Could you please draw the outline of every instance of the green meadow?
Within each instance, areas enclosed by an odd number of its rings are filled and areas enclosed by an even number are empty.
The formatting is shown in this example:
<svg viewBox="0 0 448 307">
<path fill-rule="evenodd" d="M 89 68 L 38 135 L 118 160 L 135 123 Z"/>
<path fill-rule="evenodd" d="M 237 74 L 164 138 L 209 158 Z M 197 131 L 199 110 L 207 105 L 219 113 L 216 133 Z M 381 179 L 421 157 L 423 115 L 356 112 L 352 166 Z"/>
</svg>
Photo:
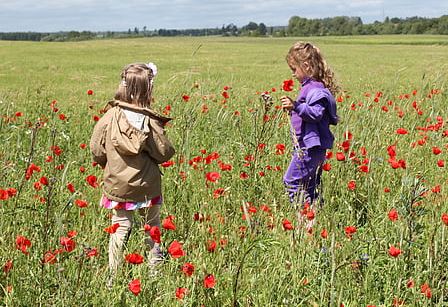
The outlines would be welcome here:
<svg viewBox="0 0 448 307">
<path fill-rule="evenodd" d="M 274 38 L 189 37 L 105 40 L 57 43 L 0 41 L 0 225 L 0 305 L 17 306 L 448 306 L 448 176 L 446 170 L 448 166 L 448 36 L 381 36 Z M 101 168 L 92 164 L 88 145 L 93 127 L 107 101 L 111 100 L 120 81 L 121 68 L 131 62 L 155 62 L 159 70 L 154 85 L 154 109 L 173 118 L 166 130 L 177 151 L 172 161 L 160 167 L 163 174 L 163 195 L 162 220 L 171 215 L 176 229 L 162 229 L 162 245 L 166 258 L 157 275 L 150 274 L 145 253 L 143 226 L 136 223 L 124 254 L 139 253 L 146 259 L 142 264 L 123 263 L 118 278 L 111 289 L 107 288 L 108 268 L 109 212 L 98 205 L 101 194 Z M 340 123 L 332 128 L 336 139 L 323 174 L 324 206 L 308 208 L 302 204 L 291 205 L 284 191 L 282 177 L 292 155 L 288 115 L 279 108 L 281 95 L 297 96 L 297 80 L 293 92 L 284 92 L 281 84 L 292 76 L 284 58 L 289 48 L 297 39 L 310 41 L 320 48 L 343 90 L 337 98 Z M 174 240 L 181 243 L 184 255 L 176 259 L 166 251 Z M 142 289 L 134 294 L 129 290 L 129 282 L 139 280 Z M 274 104 L 267 107 L 259 96 L 268 91 Z M 193 264 L 194 272 L 189 276 L 181 269 L 187 263 Z M 209 172 L 218 172 L 220 178 L 214 182 L 206 181 Z M 211 287 L 205 287 L 205 278 L 215 280 Z M 306 221 L 315 221 L 311 230 L 305 227 Z"/>
</svg>

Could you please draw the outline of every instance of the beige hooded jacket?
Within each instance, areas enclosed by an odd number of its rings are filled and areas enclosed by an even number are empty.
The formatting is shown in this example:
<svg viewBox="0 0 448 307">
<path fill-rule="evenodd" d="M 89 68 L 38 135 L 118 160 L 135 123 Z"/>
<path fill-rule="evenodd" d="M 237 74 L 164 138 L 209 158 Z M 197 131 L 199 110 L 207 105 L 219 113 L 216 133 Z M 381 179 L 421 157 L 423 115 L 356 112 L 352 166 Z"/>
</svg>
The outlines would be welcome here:
<svg viewBox="0 0 448 307">
<path fill-rule="evenodd" d="M 103 179 L 103 192 L 109 199 L 120 202 L 137 202 L 148 201 L 157 196 L 161 196 L 161 174 L 158 164 L 168 161 L 174 154 L 174 148 L 166 137 L 163 125 L 171 119 L 160 115 L 148 108 L 143 108 L 127 103 L 119 101 L 113 101 L 109 103 L 110 108 L 97 123 L 94 128 L 90 142 L 90 148 L 93 155 L 93 160 L 104 168 Z M 121 109 L 127 109 L 145 115 L 145 124 L 149 125 L 149 132 L 144 132 L 131 125 Z"/>
</svg>

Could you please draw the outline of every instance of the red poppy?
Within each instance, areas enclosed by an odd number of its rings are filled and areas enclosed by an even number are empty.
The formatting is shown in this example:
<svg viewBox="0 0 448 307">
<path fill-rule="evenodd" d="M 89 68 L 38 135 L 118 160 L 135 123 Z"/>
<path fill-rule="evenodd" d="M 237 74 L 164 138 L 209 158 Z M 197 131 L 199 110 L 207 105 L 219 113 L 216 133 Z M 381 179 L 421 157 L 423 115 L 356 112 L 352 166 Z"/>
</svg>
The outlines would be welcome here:
<svg viewBox="0 0 448 307">
<path fill-rule="evenodd" d="M 320 235 L 323 239 L 327 239 L 328 235 L 328 231 L 324 228 L 321 232 Z"/>
<path fill-rule="evenodd" d="M 168 215 L 162 222 L 162 227 L 167 230 L 176 230 L 176 227 L 174 223 L 173 224 L 174 216 L 172 215 Z"/>
<path fill-rule="evenodd" d="M 424 283 L 421 287 L 421 293 L 424 294 L 429 300 L 432 296 L 431 289 L 429 285 L 426 283 Z"/>
<path fill-rule="evenodd" d="M 72 193 L 76 192 L 75 191 L 75 188 L 73 184 L 72 183 L 68 183 L 67 185 L 67 189 Z"/>
<path fill-rule="evenodd" d="M 79 208 L 84 208 L 88 206 L 88 205 L 87 201 L 79 199 L 76 199 L 75 202 L 76 206 L 81 207 Z"/>
<path fill-rule="evenodd" d="M 40 172 L 41 170 L 41 168 L 33 163 L 31 163 L 28 167 L 26 171 L 25 179 L 28 180 L 29 180 L 34 172 Z"/>
<path fill-rule="evenodd" d="M 337 152 L 336 155 L 336 160 L 339 161 L 345 161 L 346 157 L 345 159 L 345 154 L 342 152 Z"/>
<path fill-rule="evenodd" d="M 98 187 L 97 177 L 94 175 L 90 175 L 86 177 L 86 182 L 87 180 L 88 184 L 94 188 Z"/>
<path fill-rule="evenodd" d="M 204 281 L 204 287 L 207 288 L 213 288 L 215 286 L 216 282 L 215 277 L 211 274 L 207 274 L 209 275 L 205 276 Z"/>
<path fill-rule="evenodd" d="M 322 169 L 325 171 L 330 171 L 331 169 L 331 164 L 327 162 L 322 165 Z"/>
<path fill-rule="evenodd" d="M 448 215 L 447 213 L 443 213 L 441 217 L 443 223 L 447 226 L 448 226 Z"/>
<path fill-rule="evenodd" d="M 131 264 L 139 264 L 143 263 L 144 259 L 145 258 L 141 255 L 137 253 L 132 253 L 127 255 L 126 254 L 125 259 L 126 261 Z"/>
<path fill-rule="evenodd" d="M 350 180 L 347 185 L 347 188 L 352 191 L 356 189 L 356 181 L 354 180 Z"/>
<path fill-rule="evenodd" d="M 281 144 L 276 144 L 276 150 L 275 154 L 278 155 L 283 155 L 285 151 L 285 144 L 283 144 L 279 143 Z"/>
<path fill-rule="evenodd" d="M 345 231 L 346 237 L 350 238 L 351 240 L 353 233 L 354 235 L 357 231 L 357 228 L 354 226 L 347 226 L 346 228 L 345 226 Z"/>
<path fill-rule="evenodd" d="M 170 245 L 168 248 L 168 253 L 174 258 L 179 258 L 186 255 L 182 248 L 182 244 L 175 240 L 170 244 Z"/>
<path fill-rule="evenodd" d="M 434 155 L 439 155 L 442 151 L 440 148 L 436 147 L 432 147 L 432 151 Z"/>
<path fill-rule="evenodd" d="M 393 208 L 389 211 L 388 216 L 389 220 L 393 221 L 393 222 L 397 220 L 398 218 L 398 213 L 396 209 L 394 208 Z"/>
<path fill-rule="evenodd" d="M 213 194 L 213 198 L 216 199 L 223 195 L 225 191 L 225 189 L 223 188 L 219 188 L 215 190 L 214 190 Z"/>
<path fill-rule="evenodd" d="M 57 258 L 56 257 L 58 253 L 57 251 L 53 252 L 51 251 L 47 251 L 44 255 L 42 261 L 42 263 L 46 263 L 53 264 L 57 262 Z"/>
<path fill-rule="evenodd" d="M 22 253 L 27 254 L 28 254 L 27 249 L 32 245 L 30 240 L 23 236 L 20 235 L 16 237 L 16 249 L 20 250 Z"/>
<path fill-rule="evenodd" d="M 72 238 L 68 237 L 61 237 L 60 239 L 60 243 L 63 247 L 66 252 L 70 252 L 74 250 L 76 246 L 76 243 Z"/>
<path fill-rule="evenodd" d="M 249 175 L 245 172 L 241 172 L 240 175 L 240 179 L 245 180 L 249 178 Z"/>
<path fill-rule="evenodd" d="M 160 164 L 162 167 L 166 168 L 174 165 L 176 163 L 172 160 L 171 160 L 164 162 Z"/>
<path fill-rule="evenodd" d="M 3 271 L 5 274 L 9 274 L 7 273 L 13 268 L 13 264 L 12 260 L 7 260 L 3 267 Z"/>
<path fill-rule="evenodd" d="M 217 172 L 210 172 L 206 173 L 206 180 L 211 182 L 215 182 L 221 178 L 221 175 Z"/>
<path fill-rule="evenodd" d="M 111 234 L 115 233 L 120 226 L 120 224 L 118 223 L 114 223 L 114 224 L 108 227 L 104 228 L 104 231 L 110 234 Z"/>
<path fill-rule="evenodd" d="M 175 296 L 176 294 L 176 299 L 180 300 L 184 298 L 187 293 L 187 288 L 178 287 L 176 290 Z"/>
<path fill-rule="evenodd" d="M 184 274 L 188 276 L 192 276 L 192 275 L 194 272 L 195 268 L 193 264 L 188 262 L 186 263 L 182 266 L 182 269 L 181 269 Z"/>
<path fill-rule="evenodd" d="M 185 102 L 188 102 L 190 98 L 191 97 L 187 95 L 183 95 L 182 98 Z"/>
<path fill-rule="evenodd" d="M 93 257 L 98 256 L 98 250 L 95 248 L 87 248 L 86 250 L 85 248 L 86 256 L 90 258 Z"/>
<path fill-rule="evenodd" d="M 93 95 L 93 90 L 89 89 L 87 92 L 87 95 Z"/>
<path fill-rule="evenodd" d="M 222 94 L 222 96 L 225 98 L 223 99 L 228 99 L 229 97 L 229 95 L 227 91 L 223 91 Z"/>
<path fill-rule="evenodd" d="M 408 131 L 406 129 L 402 128 L 398 128 L 396 131 L 397 134 L 403 135 L 408 134 Z"/>
<path fill-rule="evenodd" d="M 287 219 L 285 218 L 282 222 L 283 227 L 285 231 L 292 230 L 294 229 L 294 227 L 291 222 Z"/>
<path fill-rule="evenodd" d="M 161 243 L 161 235 L 160 228 L 157 226 L 151 226 L 149 230 L 149 234 L 152 240 L 156 243 Z"/>
<path fill-rule="evenodd" d="M 437 163 L 438 167 L 444 167 L 445 165 L 445 164 L 444 160 L 438 160 Z"/>
<path fill-rule="evenodd" d="M 135 279 L 130 282 L 128 286 L 129 290 L 136 296 L 141 292 L 141 283 L 139 279 Z"/>
<path fill-rule="evenodd" d="M 217 246 L 217 244 L 215 240 L 209 240 L 207 243 L 207 251 L 210 252 L 214 252 Z"/>
<path fill-rule="evenodd" d="M 397 249 L 394 245 L 390 246 L 389 251 L 389 255 L 393 257 L 398 257 L 401 253 L 402 252 L 398 247 Z"/>
<path fill-rule="evenodd" d="M 283 83 L 282 88 L 283 90 L 288 92 L 293 90 L 294 83 L 295 82 L 291 79 L 287 80 L 284 80 Z"/>
</svg>

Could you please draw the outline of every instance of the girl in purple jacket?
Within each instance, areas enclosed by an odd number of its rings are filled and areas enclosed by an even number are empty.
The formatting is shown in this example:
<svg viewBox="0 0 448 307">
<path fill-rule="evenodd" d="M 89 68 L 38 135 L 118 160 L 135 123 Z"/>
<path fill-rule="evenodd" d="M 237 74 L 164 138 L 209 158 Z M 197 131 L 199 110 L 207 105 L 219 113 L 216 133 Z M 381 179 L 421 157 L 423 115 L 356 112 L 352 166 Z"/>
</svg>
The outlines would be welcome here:
<svg viewBox="0 0 448 307">
<path fill-rule="evenodd" d="M 339 90 L 333 78 L 333 72 L 328 66 L 319 49 L 310 43 L 297 42 L 290 49 L 286 57 L 287 62 L 292 72 L 293 77 L 301 83 L 301 88 L 295 101 L 285 95 L 281 99 L 283 109 L 288 110 L 291 117 L 291 133 L 294 149 L 292 159 L 283 179 L 291 202 L 302 204 L 312 204 L 319 199 L 320 181 L 322 171 L 321 167 L 325 161 L 326 151 L 333 146 L 334 138 L 328 125 L 336 125 L 338 121 L 336 110 L 336 104 L 334 96 Z"/>
</svg>

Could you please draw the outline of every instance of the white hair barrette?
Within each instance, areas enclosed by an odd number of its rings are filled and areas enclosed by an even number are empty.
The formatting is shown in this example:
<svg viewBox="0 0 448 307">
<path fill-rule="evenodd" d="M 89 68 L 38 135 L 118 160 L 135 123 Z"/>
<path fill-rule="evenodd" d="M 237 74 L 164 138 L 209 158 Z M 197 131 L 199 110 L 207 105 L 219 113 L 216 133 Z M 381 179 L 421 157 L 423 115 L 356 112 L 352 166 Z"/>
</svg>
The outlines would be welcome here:
<svg viewBox="0 0 448 307">
<path fill-rule="evenodd" d="M 154 63 L 150 62 L 145 65 L 150 69 L 151 69 L 152 73 L 154 77 L 157 75 L 157 67 Z"/>
</svg>

